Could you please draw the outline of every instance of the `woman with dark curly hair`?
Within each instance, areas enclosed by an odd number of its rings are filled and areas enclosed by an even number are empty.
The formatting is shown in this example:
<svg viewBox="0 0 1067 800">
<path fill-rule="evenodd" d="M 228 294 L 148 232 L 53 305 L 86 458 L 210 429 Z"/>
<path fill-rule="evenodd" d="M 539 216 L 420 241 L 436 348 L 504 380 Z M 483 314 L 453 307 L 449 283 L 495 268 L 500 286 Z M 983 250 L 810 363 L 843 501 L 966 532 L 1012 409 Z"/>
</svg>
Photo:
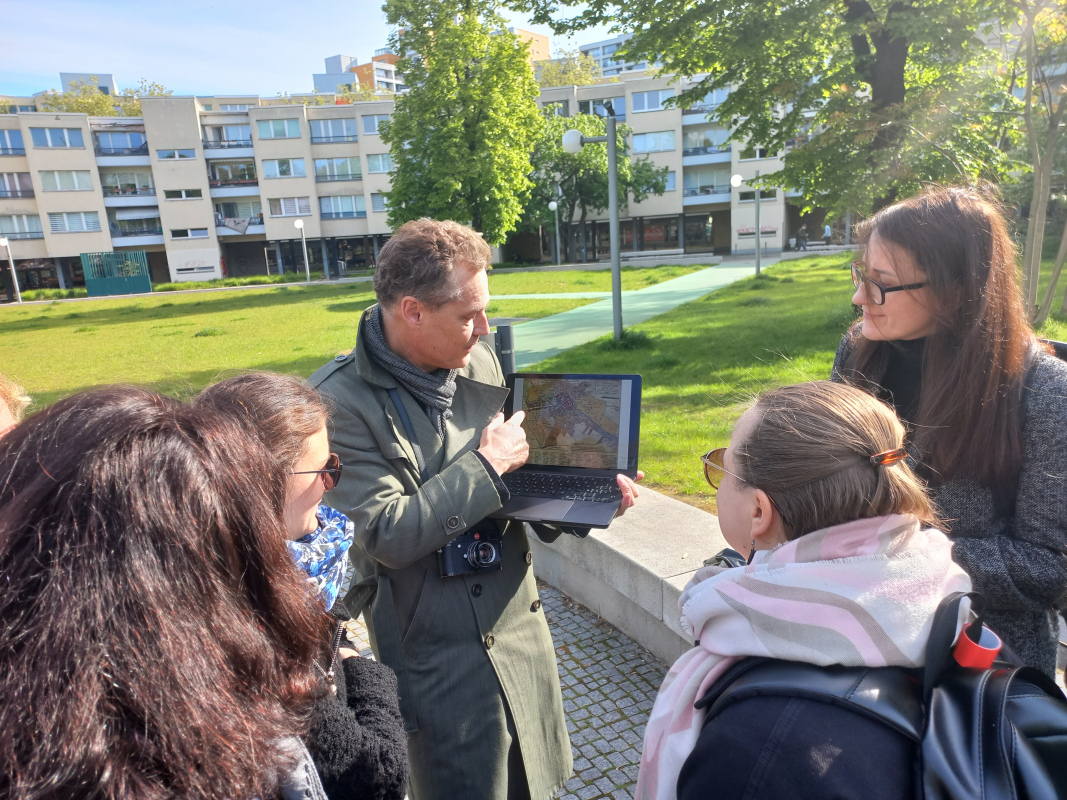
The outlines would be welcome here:
<svg viewBox="0 0 1067 800">
<path fill-rule="evenodd" d="M 18 800 L 97 798 L 224 798 L 323 797 L 299 738 L 306 731 L 306 716 L 321 689 L 313 670 L 327 632 L 286 550 L 281 516 L 286 477 L 257 440 L 226 416 L 131 387 L 113 387 L 75 395 L 38 412 L 0 438 L 0 677 L 0 795 Z"/>
</svg>

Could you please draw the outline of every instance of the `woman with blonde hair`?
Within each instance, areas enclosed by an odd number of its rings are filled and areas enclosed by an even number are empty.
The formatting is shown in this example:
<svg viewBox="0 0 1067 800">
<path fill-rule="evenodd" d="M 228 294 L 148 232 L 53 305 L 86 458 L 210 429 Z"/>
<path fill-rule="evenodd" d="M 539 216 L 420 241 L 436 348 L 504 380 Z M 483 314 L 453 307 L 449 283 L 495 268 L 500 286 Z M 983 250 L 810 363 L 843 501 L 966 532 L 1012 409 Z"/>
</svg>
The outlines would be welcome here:
<svg viewBox="0 0 1067 800">
<path fill-rule="evenodd" d="M 30 404 L 30 399 L 22 388 L 4 375 L 0 373 L 0 436 L 21 421 L 23 410 Z"/>
<path fill-rule="evenodd" d="M 904 428 L 887 406 L 859 389 L 823 381 L 780 388 L 761 397 L 737 422 L 729 446 L 704 455 L 705 476 L 717 493 L 719 524 L 726 542 L 749 558 L 744 567 L 707 566 L 697 572 L 680 597 L 681 625 L 699 643 L 673 665 L 659 693 L 647 725 L 637 792 L 639 800 L 764 797 L 900 800 L 914 796 L 915 743 L 889 727 L 833 705 L 797 697 L 757 697 L 738 702 L 706 721 L 703 700 L 733 665 L 747 657 L 758 656 L 822 666 L 922 668 L 933 616 L 942 599 L 957 591 L 970 591 L 970 579 L 951 557 L 952 543 L 937 527 L 938 519 L 922 484 L 905 463 Z M 872 754 L 877 754 L 878 769 L 870 769 Z"/>
</svg>

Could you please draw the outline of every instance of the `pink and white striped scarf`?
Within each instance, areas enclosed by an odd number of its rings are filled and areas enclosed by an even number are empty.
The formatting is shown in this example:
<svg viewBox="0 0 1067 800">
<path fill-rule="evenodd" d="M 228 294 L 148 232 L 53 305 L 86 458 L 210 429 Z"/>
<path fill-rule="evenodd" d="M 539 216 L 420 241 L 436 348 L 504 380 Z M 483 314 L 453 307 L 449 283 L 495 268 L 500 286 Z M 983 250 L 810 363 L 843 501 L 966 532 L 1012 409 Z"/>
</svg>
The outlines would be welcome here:
<svg viewBox="0 0 1067 800">
<path fill-rule="evenodd" d="M 820 665 L 921 667 L 933 614 L 940 600 L 950 592 L 971 590 L 970 577 L 951 560 L 951 542 L 940 530 L 922 529 L 917 518 L 906 514 L 865 519 L 813 532 L 771 551 L 758 552 L 753 564 L 740 568 L 706 567 L 698 571 L 680 596 L 681 624 L 699 643 L 673 665 L 663 683 L 647 724 L 636 794 L 637 800 L 666 800 L 675 798 L 680 768 L 695 746 L 705 714 L 693 706 L 733 663 L 747 656 L 771 657 Z M 968 603 L 962 603 L 961 620 L 966 618 Z"/>
</svg>

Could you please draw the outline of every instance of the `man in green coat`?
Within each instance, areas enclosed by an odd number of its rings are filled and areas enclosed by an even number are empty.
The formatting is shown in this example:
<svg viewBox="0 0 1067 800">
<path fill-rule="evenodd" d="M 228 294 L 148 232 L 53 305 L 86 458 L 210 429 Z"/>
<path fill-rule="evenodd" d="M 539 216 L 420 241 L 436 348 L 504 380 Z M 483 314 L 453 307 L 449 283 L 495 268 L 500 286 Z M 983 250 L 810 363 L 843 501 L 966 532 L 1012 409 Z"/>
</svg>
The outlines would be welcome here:
<svg viewBox="0 0 1067 800">
<path fill-rule="evenodd" d="M 326 500 L 353 520 L 357 537 L 351 552 L 357 575 L 346 603 L 354 616 L 363 611 L 376 657 L 397 672 L 401 706 L 409 734 L 412 800 L 547 799 L 570 776 L 572 765 L 552 640 L 537 593 L 526 532 L 520 523 L 487 520 L 508 495 L 500 476 L 524 464 L 529 454 L 519 413 L 505 423 L 500 412 L 507 395 L 495 353 L 478 338 L 489 331 L 487 319 L 489 247 L 477 233 L 456 223 L 423 220 L 403 224 L 381 251 L 373 284 L 380 304 L 367 309 L 360 320 L 356 348 L 315 372 L 310 381 L 334 402 L 331 443 L 344 465 L 344 477 Z M 501 534 L 501 568 L 443 577 L 437 552 L 462 532 L 490 525 Z M 622 475 L 623 509 L 633 504 L 637 488 Z M 537 534 L 549 542 L 561 531 L 536 525 Z"/>
</svg>

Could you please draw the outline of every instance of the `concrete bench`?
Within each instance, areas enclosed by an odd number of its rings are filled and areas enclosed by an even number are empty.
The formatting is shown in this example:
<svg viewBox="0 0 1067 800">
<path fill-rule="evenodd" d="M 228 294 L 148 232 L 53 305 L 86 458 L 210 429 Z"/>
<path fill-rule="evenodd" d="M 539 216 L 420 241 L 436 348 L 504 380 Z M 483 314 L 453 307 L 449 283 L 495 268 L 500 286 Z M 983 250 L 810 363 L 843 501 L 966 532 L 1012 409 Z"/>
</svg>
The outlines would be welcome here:
<svg viewBox="0 0 1067 800">
<path fill-rule="evenodd" d="M 683 588 L 705 559 L 728 546 L 722 536 L 715 516 L 643 486 L 637 505 L 603 531 L 595 529 L 583 540 L 566 534 L 549 546 L 530 534 L 534 574 L 603 618 L 669 665 L 694 645 L 680 627 L 678 601 Z"/>
</svg>

